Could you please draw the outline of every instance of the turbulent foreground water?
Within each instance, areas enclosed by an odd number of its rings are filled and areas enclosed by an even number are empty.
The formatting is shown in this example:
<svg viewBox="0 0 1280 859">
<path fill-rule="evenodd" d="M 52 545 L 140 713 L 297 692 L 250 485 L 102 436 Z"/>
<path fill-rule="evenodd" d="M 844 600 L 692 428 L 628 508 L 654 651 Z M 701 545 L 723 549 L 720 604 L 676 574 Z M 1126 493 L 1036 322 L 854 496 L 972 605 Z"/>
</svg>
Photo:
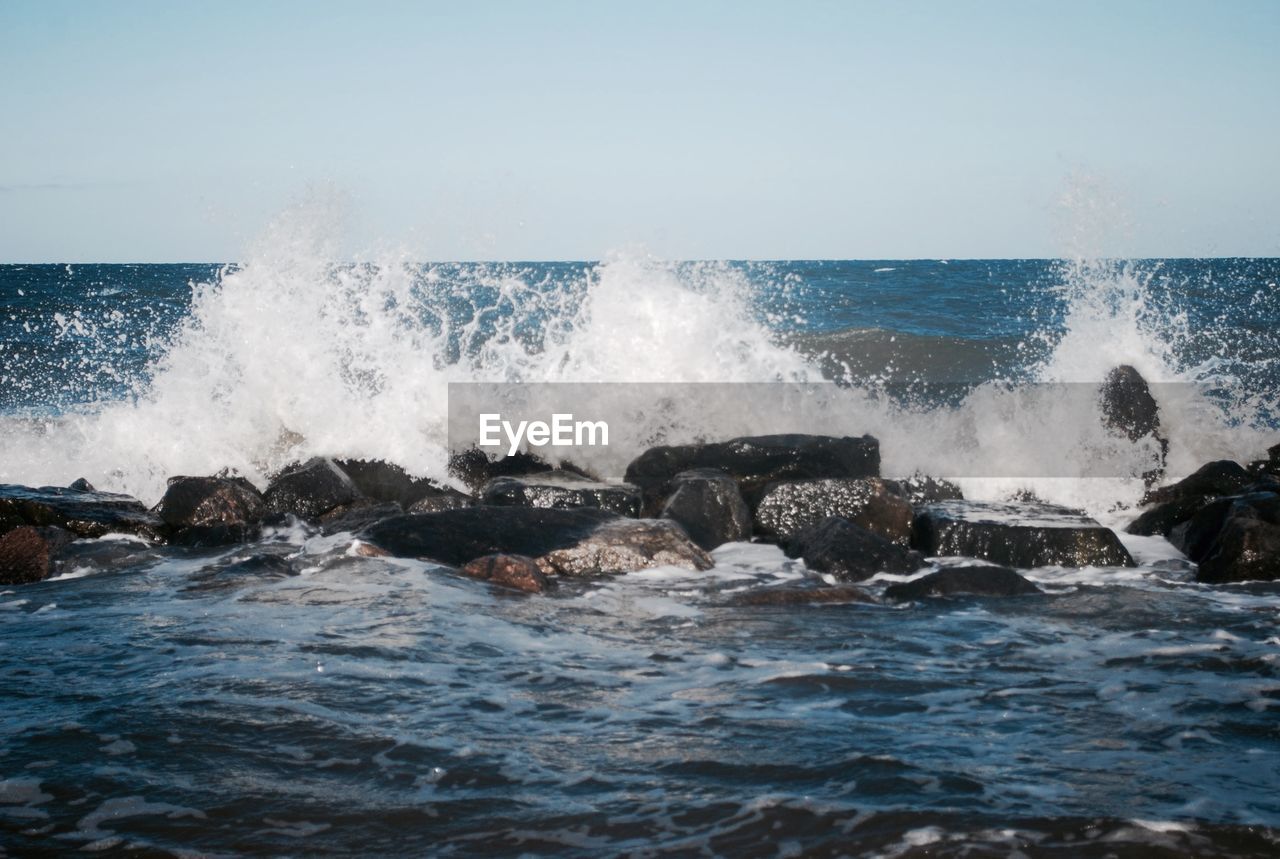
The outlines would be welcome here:
<svg viewBox="0 0 1280 859">
<path fill-rule="evenodd" d="M 355 555 L 350 534 L 323 536 L 299 524 L 223 551 L 162 548 L 123 538 L 76 544 L 58 579 L 0 590 L 0 844 L 5 855 L 53 855 L 84 849 L 140 855 L 423 855 L 1278 856 L 1280 847 L 1280 584 L 1196 585 L 1191 565 L 1161 538 L 1125 538 L 1140 567 L 1029 570 L 1042 596 L 938 599 L 903 605 L 732 606 L 733 593 L 813 576 L 771 545 L 727 544 L 708 573 L 661 568 L 598 581 L 569 582 L 547 597 L 504 593 L 427 563 Z M 77 477 L 155 503 L 168 475 L 235 468 L 261 484 L 274 468 L 314 453 L 384 457 L 443 478 L 444 385 L 449 381 L 839 381 L 851 398 L 832 414 L 798 415 L 796 428 L 880 436 L 887 474 L 962 474 L 967 495 L 997 498 L 1019 488 L 1082 506 L 1117 527 L 1133 515 L 1140 481 L 981 478 L 981 463 L 1019 456 L 1028 443 L 1064 445 L 1088 460 L 1096 415 L 1070 422 L 1036 399 L 1014 411 L 983 386 L 959 402 L 894 407 L 853 396 L 886 381 L 1096 381 L 1112 365 L 1131 362 L 1153 381 L 1197 383 L 1182 401 L 1164 404 L 1173 478 L 1218 455 L 1248 461 L 1276 442 L 1277 261 L 1259 260 L 1084 264 L 940 261 L 667 266 L 647 261 L 523 266 L 331 267 L 293 248 L 237 267 L 0 267 L 0 482 L 62 485 Z M 868 585 L 873 594 L 903 577 L 880 575 Z M 690 433 L 714 436 L 722 414 Z"/>
</svg>

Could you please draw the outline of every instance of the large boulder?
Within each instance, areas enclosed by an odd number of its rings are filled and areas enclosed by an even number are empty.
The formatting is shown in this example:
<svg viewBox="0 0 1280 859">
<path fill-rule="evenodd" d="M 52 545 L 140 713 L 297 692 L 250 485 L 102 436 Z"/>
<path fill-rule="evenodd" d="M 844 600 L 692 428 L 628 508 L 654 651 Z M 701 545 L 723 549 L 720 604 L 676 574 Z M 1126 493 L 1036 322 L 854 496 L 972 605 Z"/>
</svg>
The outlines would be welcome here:
<svg viewBox="0 0 1280 859">
<path fill-rule="evenodd" d="M 1159 407 L 1146 381 L 1136 369 L 1129 365 L 1121 365 L 1111 370 L 1101 386 L 1100 402 L 1104 423 L 1110 431 L 1134 442 L 1149 440 L 1156 451 L 1150 467 L 1142 475 L 1149 487 L 1163 476 L 1169 445 L 1160 428 Z"/>
<path fill-rule="evenodd" d="M 636 487 L 625 484 L 611 484 L 588 479 L 576 473 L 562 470 L 551 470 L 525 476 L 511 476 L 495 478 L 487 483 L 478 495 L 482 504 L 500 506 L 521 506 L 564 509 L 581 507 L 605 509 L 626 516 L 637 518 L 640 512 L 640 493 Z"/>
<path fill-rule="evenodd" d="M 376 502 L 398 504 L 406 511 L 423 499 L 445 496 L 450 497 L 468 497 L 453 489 L 426 478 L 412 476 L 398 465 L 381 460 L 340 459 L 334 462 L 352 481 L 361 495 Z"/>
<path fill-rule="evenodd" d="M 42 580 L 50 576 L 54 569 L 54 562 L 59 550 L 71 542 L 74 536 L 59 527 L 36 527 L 22 525 L 0 534 L 0 585 L 26 584 Z"/>
<path fill-rule="evenodd" d="M 306 520 L 314 520 L 334 509 L 351 503 L 359 497 L 360 493 L 352 479 L 329 458 L 315 457 L 306 462 L 286 469 L 274 478 L 263 495 L 267 508 L 274 512 L 292 514 Z"/>
<path fill-rule="evenodd" d="M 806 528 L 816 525 L 833 516 L 843 517 L 885 538 L 906 545 L 910 539 L 914 511 L 896 484 L 877 478 L 832 478 L 824 479 L 775 482 L 764 488 L 755 509 L 754 521 L 757 534 L 784 541 Z"/>
<path fill-rule="evenodd" d="M 661 511 L 661 516 L 678 522 L 699 547 L 709 551 L 725 543 L 750 539 L 752 531 L 752 516 L 735 480 L 722 471 L 711 469 L 695 469 L 677 474 L 671 481 L 672 490 Z"/>
<path fill-rule="evenodd" d="M 1173 541 L 1190 559 L 1198 564 L 1196 576 L 1199 581 L 1213 583 L 1280 579 L 1280 494 L 1274 491 L 1262 491 L 1218 499 L 1207 504 L 1184 525 L 1174 531 Z"/>
<path fill-rule="evenodd" d="M 635 520 L 598 508 L 555 509 L 551 508 L 478 506 L 424 514 L 408 514 L 379 522 L 360 532 L 360 539 L 381 552 L 403 557 L 413 557 L 458 567 L 489 554 L 515 554 L 534 558 L 540 570 L 549 575 L 583 576 L 625 572 L 667 564 L 700 570 L 711 568 L 711 559 L 691 541 L 678 525 L 668 520 Z"/>
<path fill-rule="evenodd" d="M 1255 478 L 1245 468 L 1230 460 L 1220 460 L 1205 464 L 1195 472 L 1176 483 L 1154 489 L 1147 493 L 1143 500 L 1144 504 L 1159 504 L 1197 496 L 1219 496 L 1237 494 Z"/>
<path fill-rule="evenodd" d="M 263 497 L 253 485 L 241 477 L 207 477 L 177 476 L 169 479 L 166 492 L 154 510 L 168 527 L 174 541 L 188 545 L 219 545 L 253 539 L 260 531 L 260 525 L 268 510 Z"/>
<path fill-rule="evenodd" d="M 626 471 L 626 481 L 640 487 L 644 495 L 646 515 L 659 511 L 669 491 L 672 479 L 681 472 L 705 468 L 721 470 L 737 480 L 747 502 L 752 505 L 763 486 L 778 481 L 817 478 L 853 478 L 878 476 L 880 463 L 879 442 L 871 436 L 841 438 L 799 434 L 784 434 L 738 438 L 723 442 L 650 448 L 630 463 Z"/>
<path fill-rule="evenodd" d="M 97 538 L 109 533 L 133 534 L 151 540 L 161 540 L 162 521 L 138 501 L 130 496 L 83 489 L 52 487 L 34 488 L 0 483 L 0 533 L 24 525 L 36 527 L 59 527 L 81 538 Z"/>
<path fill-rule="evenodd" d="M 908 601 L 940 596 L 972 595 L 983 596 L 1012 596 L 1041 593 L 1039 587 L 1008 567 L 989 565 L 973 565 L 949 567 L 913 580 L 888 586 L 883 594 L 885 599 L 895 601 Z"/>
<path fill-rule="evenodd" d="M 984 559 L 1002 565 L 1026 568 L 1050 565 L 1073 567 L 1090 566 L 1135 566 L 1133 560 L 1114 532 L 1077 511 L 1042 503 L 1007 503 L 964 501 L 948 501 L 926 506 L 916 513 L 911 545 L 929 556 L 965 556 Z"/>
<path fill-rule="evenodd" d="M 865 580 L 879 573 L 907 574 L 926 566 L 923 558 L 918 552 L 910 550 L 845 518 L 832 516 L 819 524 L 799 532 L 786 546 L 785 551 L 788 557 L 801 558 L 809 569 L 830 575 L 841 581 L 853 582 Z"/>
</svg>

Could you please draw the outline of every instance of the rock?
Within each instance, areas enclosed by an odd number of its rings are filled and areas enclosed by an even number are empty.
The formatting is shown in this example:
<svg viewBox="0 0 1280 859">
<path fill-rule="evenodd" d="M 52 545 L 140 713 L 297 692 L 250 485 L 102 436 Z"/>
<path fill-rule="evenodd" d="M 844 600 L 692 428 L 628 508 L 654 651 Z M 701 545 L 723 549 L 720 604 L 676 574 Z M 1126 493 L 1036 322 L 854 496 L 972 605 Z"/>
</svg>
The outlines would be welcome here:
<svg viewBox="0 0 1280 859">
<path fill-rule="evenodd" d="M 940 501 L 953 500 L 963 500 L 963 494 L 959 487 L 948 481 L 918 474 L 905 479 L 894 481 L 900 489 L 903 496 L 913 507 Z"/>
<path fill-rule="evenodd" d="M 735 481 L 724 472 L 713 469 L 696 469 L 678 473 L 671 481 L 672 491 L 661 511 L 661 517 L 678 522 L 694 542 L 704 549 L 709 551 L 725 543 L 750 539 L 753 522 L 751 513 Z"/>
<path fill-rule="evenodd" d="M 260 532 L 260 524 L 268 511 L 262 496 L 252 484 L 240 477 L 201 477 L 180 476 L 169 479 L 166 491 L 155 511 L 172 532 L 172 540 L 185 545 L 200 546 L 220 545 L 252 539 Z"/>
<path fill-rule="evenodd" d="M 74 536 L 59 527 L 34 527 L 23 524 L 0 535 L 0 585 L 26 584 L 43 580 L 52 574 L 54 567 L 54 559 L 59 550 L 71 542 Z"/>
<path fill-rule="evenodd" d="M 640 487 L 644 497 L 644 513 L 657 512 L 668 494 L 672 479 L 679 473 L 693 469 L 710 468 L 723 471 L 735 479 L 749 505 L 753 504 L 759 491 L 771 482 L 820 478 L 854 478 L 878 476 L 880 463 L 879 442 L 871 436 L 842 438 L 797 434 L 735 438 L 726 442 L 650 448 L 631 462 L 626 471 L 626 481 Z"/>
<path fill-rule="evenodd" d="M 1214 496 L 1193 495 L 1159 504 L 1145 511 L 1125 528 L 1128 533 L 1143 536 L 1159 535 L 1169 537 L 1176 527 L 1186 522 L 1213 500 Z"/>
<path fill-rule="evenodd" d="M 467 497 L 456 490 L 438 483 L 428 478 L 413 477 L 398 465 L 381 460 L 363 460 L 341 459 L 334 462 L 352 481 L 361 495 L 378 502 L 395 503 L 408 510 L 420 500 L 436 496 L 454 496 Z"/>
<path fill-rule="evenodd" d="M 78 537 L 97 538 L 109 533 L 126 533 L 157 541 L 161 540 L 162 521 L 131 496 L 96 491 L 57 487 L 35 488 L 6 484 L 0 486 L 0 533 L 24 525 L 62 528 Z"/>
<path fill-rule="evenodd" d="M 930 556 L 965 556 L 979 558 L 999 564 L 1025 568 L 1049 565 L 1074 566 L 1135 566 L 1134 562 L 1114 532 L 1076 511 L 1052 505 L 1031 503 L 1019 504 L 966 501 L 946 501 L 924 507 L 917 513 L 913 527 L 912 546 Z"/>
<path fill-rule="evenodd" d="M 319 522 L 323 534 L 328 535 L 340 532 L 356 532 L 376 522 L 402 515 L 405 511 L 397 503 L 377 503 L 368 499 L 362 499 L 332 510 L 320 517 Z"/>
<path fill-rule="evenodd" d="M 474 506 L 475 500 L 471 497 L 449 488 L 444 488 L 443 492 L 422 497 L 408 508 L 406 512 L 413 513 L 428 513 L 451 509 Z"/>
<path fill-rule="evenodd" d="M 313 520 L 338 507 L 350 504 L 361 494 L 352 479 L 331 460 L 326 458 L 315 457 L 302 464 L 293 466 L 280 473 L 270 483 L 263 497 L 268 509 L 274 512 L 291 514 L 307 520 Z"/>
<path fill-rule="evenodd" d="M 875 603 L 876 600 L 860 588 L 846 586 L 804 587 L 788 586 L 757 589 L 735 594 L 727 601 L 728 605 L 746 607 L 773 606 L 792 606 L 814 604 L 830 604 Z"/>
<path fill-rule="evenodd" d="M 555 582 L 544 574 L 534 560 L 526 556 L 505 554 L 494 554 L 475 559 L 463 566 L 459 571 L 465 576 L 483 580 L 492 584 L 532 593 L 542 593 L 555 587 Z"/>
<path fill-rule="evenodd" d="M 847 519 L 833 516 L 818 524 L 800 532 L 787 545 L 785 550 L 788 557 L 801 558 L 809 569 L 834 576 L 838 580 L 852 582 L 865 580 L 881 572 L 899 574 L 911 573 L 926 565 L 921 555 L 864 528 Z"/>
<path fill-rule="evenodd" d="M 1101 387 L 1100 400 L 1104 423 L 1109 430 L 1135 443 L 1148 438 L 1155 444 L 1156 454 L 1152 466 L 1142 475 L 1148 487 L 1163 477 L 1169 444 L 1160 431 L 1159 407 L 1145 379 L 1131 365 L 1120 365 L 1110 372 Z"/>
<path fill-rule="evenodd" d="M 1251 463 L 1248 469 L 1253 476 L 1268 476 L 1280 478 L 1280 443 L 1268 449 L 1268 458 Z"/>
<path fill-rule="evenodd" d="M 457 567 L 489 554 L 513 554 L 533 557 L 545 575 L 591 575 L 629 571 L 667 564 L 702 570 L 711 568 L 710 558 L 687 538 L 681 527 L 668 520 L 633 520 L 602 509 L 584 508 L 564 509 L 521 507 L 476 507 L 421 514 L 410 514 L 379 522 L 363 530 L 358 537 L 380 551 L 398 556 L 419 558 Z"/>
<path fill-rule="evenodd" d="M 1197 580 L 1210 583 L 1223 583 L 1257 580 L 1275 580 L 1280 578 L 1280 495 L 1275 492 L 1255 492 L 1249 494 L 1217 499 L 1207 505 L 1175 533 L 1178 547 L 1199 565 L 1196 576 Z"/>
<path fill-rule="evenodd" d="M 1143 503 L 1165 503 L 1194 496 L 1220 496 L 1237 494 L 1254 479 L 1249 472 L 1237 463 L 1229 460 L 1220 460 L 1208 463 L 1184 479 L 1168 486 L 1163 486 L 1148 492 L 1144 498 Z"/>
<path fill-rule="evenodd" d="M 1038 587 L 1012 569 L 1002 566 L 984 565 L 949 567 L 908 582 L 891 585 L 884 592 L 884 599 L 896 601 L 907 601 L 939 596 L 967 595 L 988 596 L 1012 596 L 1041 593 Z"/>
<path fill-rule="evenodd" d="M 603 509 L 634 518 L 640 515 L 640 494 L 636 487 L 626 484 L 611 484 L 589 480 L 576 473 L 560 470 L 551 470 L 524 476 L 494 478 L 479 493 L 482 504 L 501 506 L 521 506 L 564 509 L 582 507 Z"/>
<path fill-rule="evenodd" d="M 91 492 L 96 491 L 94 486 L 85 478 L 80 478 L 69 484 L 68 488 L 79 491 L 86 492 Z"/>
<path fill-rule="evenodd" d="M 474 447 L 451 456 L 448 465 L 448 472 L 476 493 L 494 478 L 522 476 L 553 470 L 554 466 L 536 455 L 520 451 L 514 455 L 490 459 L 486 453 Z M 572 472 L 590 480 L 597 479 L 594 475 L 567 462 L 560 462 L 559 470 Z"/>
<path fill-rule="evenodd" d="M 914 510 L 901 494 L 896 484 L 877 478 L 827 479 L 778 482 L 765 487 L 755 509 L 754 522 L 757 533 L 784 541 L 806 528 L 816 525 L 833 516 L 843 517 L 890 540 L 906 545 L 910 539 Z"/>
<path fill-rule="evenodd" d="M 244 557 L 233 558 L 202 569 L 191 576 L 190 583 L 181 590 L 190 593 L 222 591 L 240 587 L 282 580 L 299 575 L 300 571 L 288 558 L 278 554 L 264 553 L 255 553 Z"/>
</svg>

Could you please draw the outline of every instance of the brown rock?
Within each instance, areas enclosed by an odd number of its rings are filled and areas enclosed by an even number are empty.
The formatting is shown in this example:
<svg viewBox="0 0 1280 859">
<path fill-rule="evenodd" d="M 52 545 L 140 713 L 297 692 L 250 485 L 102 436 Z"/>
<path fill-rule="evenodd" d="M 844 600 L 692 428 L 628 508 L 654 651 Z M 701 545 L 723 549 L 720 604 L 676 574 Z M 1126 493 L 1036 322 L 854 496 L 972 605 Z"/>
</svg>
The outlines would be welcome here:
<svg viewBox="0 0 1280 859">
<path fill-rule="evenodd" d="M 545 575 L 534 560 L 526 556 L 505 554 L 496 554 L 478 558 L 464 565 L 460 571 L 463 575 L 486 581 L 492 584 L 515 589 L 530 593 L 542 593 L 554 587 L 555 583 Z"/>
</svg>

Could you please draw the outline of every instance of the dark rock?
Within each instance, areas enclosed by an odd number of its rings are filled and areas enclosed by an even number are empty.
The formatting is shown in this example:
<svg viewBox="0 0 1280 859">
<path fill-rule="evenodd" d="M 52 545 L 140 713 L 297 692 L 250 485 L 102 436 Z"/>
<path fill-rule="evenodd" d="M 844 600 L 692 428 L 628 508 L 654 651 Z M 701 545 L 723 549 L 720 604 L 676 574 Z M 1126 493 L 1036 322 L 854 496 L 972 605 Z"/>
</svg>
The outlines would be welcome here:
<svg viewBox="0 0 1280 859">
<path fill-rule="evenodd" d="M 32 488 L 14 485 L 0 485 L 0 533 L 22 525 L 62 528 L 78 537 L 97 538 L 109 533 L 131 534 L 155 541 L 161 540 L 162 522 L 138 501 L 127 495 L 59 487 Z"/>
<path fill-rule="evenodd" d="M 963 500 L 963 493 L 959 487 L 948 481 L 918 474 L 905 479 L 894 481 L 900 489 L 903 496 L 914 507 L 939 501 L 956 500 Z"/>
<path fill-rule="evenodd" d="M 691 542 L 679 526 L 668 520 L 633 520 L 602 509 L 585 508 L 565 509 L 521 507 L 476 507 L 421 514 L 408 514 L 374 524 L 360 533 L 360 538 L 377 549 L 396 556 L 421 558 L 457 567 L 489 554 L 515 554 L 533 557 L 544 574 L 587 575 L 629 571 L 667 564 L 696 569 L 708 569 L 712 563 L 705 553 Z"/>
<path fill-rule="evenodd" d="M 479 495 L 482 504 L 501 506 L 521 506 L 564 509 L 581 507 L 606 509 L 624 516 L 638 517 L 640 510 L 640 494 L 636 487 L 625 484 L 611 484 L 589 480 L 576 473 L 559 470 L 551 470 L 525 476 L 496 478 L 485 485 Z"/>
<path fill-rule="evenodd" d="M 92 492 L 96 491 L 94 486 L 85 478 L 80 478 L 69 484 L 68 488 L 79 491 L 86 492 Z"/>
<path fill-rule="evenodd" d="M 735 480 L 722 471 L 711 469 L 695 469 L 677 474 L 671 481 L 672 491 L 661 511 L 661 516 L 676 521 L 701 548 L 709 551 L 725 543 L 750 539 L 752 529 L 752 516 Z"/>
<path fill-rule="evenodd" d="M 1120 365 L 1109 372 L 1102 385 L 1100 398 L 1104 421 L 1109 428 L 1135 442 L 1144 437 L 1157 435 L 1159 431 L 1159 407 L 1146 381 L 1136 369 L 1129 365 Z"/>
<path fill-rule="evenodd" d="M 398 465 L 381 460 L 362 460 L 342 459 L 334 462 L 352 481 L 361 495 L 378 502 L 395 503 L 407 510 L 420 500 L 437 495 L 463 495 L 452 488 L 444 486 L 428 478 L 413 477 Z"/>
<path fill-rule="evenodd" d="M 737 481 L 748 504 L 752 506 L 763 486 L 776 481 L 821 478 L 854 478 L 878 476 L 880 463 L 879 442 L 871 436 L 842 438 L 796 434 L 736 438 L 726 442 L 651 448 L 629 463 L 625 480 L 640 487 L 644 497 L 646 514 L 660 510 L 673 478 L 680 472 L 707 467 L 724 471 Z"/>
<path fill-rule="evenodd" d="M 1159 535 L 1169 537 L 1176 527 L 1186 522 L 1213 500 L 1214 496 L 1193 495 L 1158 504 L 1145 511 L 1125 528 L 1128 533 L 1144 536 Z"/>
<path fill-rule="evenodd" d="M 1280 478 L 1280 443 L 1268 449 L 1268 458 L 1251 463 L 1248 470 L 1255 476 L 1267 476 Z"/>
<path fill-rule="evenodd" d="M 24 584 L 40 581 L 50 576 L 54 569 L 54 561 L 59 550 L 71 542 L 74 536 L 59 527 L 34 527 L 23 524 L 0 535 L 0 585 Z"/>
<path fill-rule="evenodd" d="M 212 546 L 254 539 L 260 532 L 260 525 L 268 511 L 262 496 L 252 484 L 240 477 L 199 477 L 179 476 L 170 479 L 165 493 L 155 510 L 171 531 L 173 542 L 190 546 Z"/>
<path fill-rule="evenodd" d="M 949 567 L 908 582 L 891 585 L 883 592 L 886 600 L 907 601 L 939 596 L 967 595 L 988 596 L 1012 596 L 1041 593 L 1038 587 L 1009 567 L 989 565 Z"/>
<path fill-rule="evenodd" d="M 191 577 L 190 584 L 183 588 L 183 592 L 216 592 L 265 582 L 282 580 L 299 575 L 299 571 L 289 559 L 278 554 L 257 553 L 244 557 L 237 558 L 203 569 Z"/>
<path fill-rule="evenodd" d="M 376 522 L 402 515 L 405 511 L 397 503 L 377 503 L 368 499 L 362 499 L 332 510 L 320 517 L 319 522 L 323 534 L 328 535 L 340 532 L 356 532 Z"/>
<path fill-rule="evenodd" d="M 909 542 L 912 528 L 913 510 L 894 483 L 877 478 L 856 479 L 826 479 L 779 482 L 771 484 L 765 488 L 755 509 L 754 522 L 758 534 L 784 541 L 806 528 L 816 525 L 833 516 L 842 517 L 886 538 L 905 545 Z"/>
<path fill-rule="evenodd" d="M 831 517 L 817 525 L 801 531 L 786 545 L 787 557 L 801 557 L 808 569 L 829 574 L 842 581 L 862 581 L 881 572 L 899 574 L 914 572 L 926 565 L 921 555 L 841 517 Z"/>
<path fill-rule="evenodd" d="M 1074 567 L 1087 566 L 1135 566 L 1134 561 L 1113 532 L 1077 511 L 1046 504 L 1018 504 L 968 501 L 948 501 L 926 506 L 916 514 L 911 545 L 929 556 L 965 556 L 979 558 L 999 564 L 1024 568 L 1051 565 Z"/>
<path fill-rule="evenodd" d="M 274 512 L 291 514 L 307 520 L 314 520 L 335 508 L 349 504 L 359 496 L 359 491 L 351 478 L 330 459 L 315 457 L 302 464 L 293 466 L 280 473 L 270 483 L 263 497 L 268 509 Z"/>
<path fill-rule="evenodd" d="M 1241 491 L 1253 478 L 1248 471 L 1234 461 L 1220 460 L 1206 464 L 1192 474 L 1182 480 L 1170 485 L 1157 488 L 1148 492 L 1144 498 L 1143 503 L 1164 503 L 1194 496 L 1215 496 L 1232 495 Z"/>
<path fill-rule="evenodd" d="M 1256 492 L 1244 495 L 1217 499 L 1209 503 L 1187 523 L 1175 532 L 1176 544 L 1192 560 L 1198 563 L 1197 580 L 1212 583 L 1280 579 L 1280 494 L 1273 492 Z"/>
<path fill-rule="evenodd" d="M 727 602 L 728 605 L 746 607 L 775 606 L 792 606 L 814 604 L 849 604 L 853 603 L 870 604 L 877 601 L 859 587 L 845 586 L 805 587 L 787 586 L 756 589 L 732 595 Z"/>
<path fill-rule="evenodd" d="M 513 455 L 490 459 L 486 453 L 474 447 L 451 456 L 448 465 L 449 474 L 460 480 L 473 492 L 477 492 L 493 479 L 500 477 L 517 477 L 552 470 L 555 466 L 538 456 L 521 451 Z M 567 462 L 561 462 L 558 469 L 575 473 L 587 479 L 597 479 L 594 475 Z"/>
<path fill-rule="evenodd" d="M 555 587 L 555 582 L 543 574 L 535 560 L 526 556 L 506 554 L 494 554 L 475 559 L 463 566 L 459 571 L 465 576 L 483 580 L 492 584 L 532 593 L 542 593 Z"/>
</svg>

